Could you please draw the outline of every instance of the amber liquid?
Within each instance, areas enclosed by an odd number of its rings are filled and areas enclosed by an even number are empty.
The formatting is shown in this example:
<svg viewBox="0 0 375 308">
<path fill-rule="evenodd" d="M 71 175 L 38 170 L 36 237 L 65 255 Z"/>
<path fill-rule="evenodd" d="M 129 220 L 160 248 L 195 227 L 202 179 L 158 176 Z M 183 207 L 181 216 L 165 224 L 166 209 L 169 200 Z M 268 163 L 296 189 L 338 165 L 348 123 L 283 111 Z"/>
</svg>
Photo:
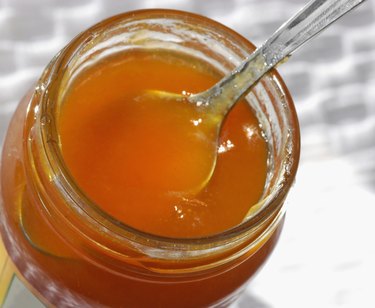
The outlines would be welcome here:
<svg viewBox="0 0 375 308">
<path fill-rule="evenodd" d="M 176 196 L 160 193 L 169 186 L 174 174 L 165 179 L 150 174 L 150 170 L 157 161 L 156 170 L 163 171 L 168 160 L 158 159 L 159 149 L 163 154 L 168 147 L 164 142 L 156 148 L 149 146 L 156 137 L 162 138 L 163 127 L 155 129 L 139 121 L 139 117 L 132 117 L 136 112 L 144 118 L 160 118 L 162 109 L 138 110 L 132 99 L 145 87 L 176 92 L 184 91 L 197 92 L 207 88 L 217 81 L 219 76 L 203 64 L 174 58 L 170 62 L 156 55 L 135 52 L 129 60 L 119 56 L 97 64 L 84 72 L 76 79 L 71 91 L 66 96 L 59 124 L 63 154 L 68 168 L 84 192 L 105 211 L 118 219 L 139 229 L 164 235 L 188 237 L 215 233 L 240 223 L 253 203 L 259 199 L 262 193 L 265 178 L 267 149 L 253 112 L 245 102 L 241 102 L 233 109 L 223 125 L 218 149 L 219 155 L 214 174 L 206 187 L 195 194 L 180 189 L 194 183 L 193 171 L 197 170 L 193 162 L 179 173 L 192 175 L 189 179 L 170 189 L 179 190 L 180 196 L 177 208 L 172 202 Z M 1 230 L 4 242 L 13 261 L 29 286 L 47 305 L 74 307 L 206 307 L 216 304 L 223 308 L 232 299 L 232 295 L 247 281 L 264 262 L 277 241 L 281 225 L 271 234 L 239 258 L 219 267 L 197 273 L 175 275 L 159 274 L 151 268 L 189 266 L 189 261 L 163 261 L 144 255 L 135 263 L 129 258 L 129 265 L 124 261 L 119 272 L 110 262 L 105 266 L 99 266 L 87 257 L 87 252 L 80 248 L 78 236 L 71 232 L 69 238 L 57 232 L 37 195 L 32 193 L 32 182 L 25 172 L 30 167 L 25 161 L 25 141 L 29 133 L 25 128 L 26 117 L 32 120 L 36 104 L 28 95 L 21 103 L 10 124 L 2 157 L 1 179 L 2 213 Z M 196 266 L 207 263 L 207 258 L 194 260 Z M 139 275 L 126 268 L 135 265 L 139 267 Z M 137 154 L 125 155 L 135 146 L 139 147 Z M 147 187 L 150 183 L 159 181 L 163 184 L 155 187 Z M 138 181 L 138 187 L 133 181 L 140 174 L 146 175 Z M 136 254 L 130 246 L 128 255 Z M 178 129 L 174 137 L 180 137 Z"/>
<path fill-rule="evenodd" d="M 176 93 L 196 93 L 211 87 L 221 77 L 209 65 L 190 57 L 164 52 L 132 51 L 109 58 L 94 65 L 79 75 L 64 98 L 59 123 L 60 141 L 64 159 L 73 177 L 84 192 L 104 211 L 119 220 L 140 230 L 171 237 L 189 237 L 204 236 L 226 230 L 242 222 L 251 205 L 256 203 L 262 195 L 266 175 L 267 145 L 261 134 L 258 121 L 248 104 L 244 101 L 237 104 L 223 124 L 218 145 L 216 140 L 214 120 L 187 101 L 177 101 L 145 95 L 148 88 Z M 208 173 L 218 151 L 218 156 L 213 174 Z M 210 177 L 208 183 L 203 183 L 206 175 Z"/>
</svg>

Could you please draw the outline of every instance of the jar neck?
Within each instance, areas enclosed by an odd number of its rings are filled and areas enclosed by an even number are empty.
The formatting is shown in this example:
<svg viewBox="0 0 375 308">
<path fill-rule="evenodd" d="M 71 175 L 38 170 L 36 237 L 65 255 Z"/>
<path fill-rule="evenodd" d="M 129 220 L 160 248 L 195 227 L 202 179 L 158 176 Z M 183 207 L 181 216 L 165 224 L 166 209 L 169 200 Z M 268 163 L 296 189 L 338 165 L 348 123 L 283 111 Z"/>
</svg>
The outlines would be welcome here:
<svg viewBox="0 0 375 308">
<path fill-rule="evenodd" d="M 227 28 L 203 17 L 172 11 L 167 14 L 165 11 L 152 10 L 140 12 L 134 15 L 126 14 L 107 20 L 86 31 L 76 38 L 61 52 L 52 61 L 44 72 L 37 86 L 30 105 L 25 129 L 26 169 L 31 193 L 40 201 L 40 207 L 51 224 L 62 237 L 66 238 L 70 245 L 85 256 L 106 267 L 110 266 L 117 271 L 122 268 L 124 263 L 133 264 L 135 268 L 150 268 L 159 273 L 174 273 L 197 272 L 227 264 L 245 254 L 255 253 L 259 248 L 271 235 L 279 223 L 284 213 L 283 202 L 294 178 L 298 162 L 299 146 L 299 131 L 292 100 L 277 74 L 273 73 L 263 87 L 273 87 L 279 104 L 288 106 L 282 112 L 288 112 L 284 122 L 282 149 L 275 149 L 273 155 L 281 156 L 274 160 L 273 172 L 263 198 L 257 205 L 253 205 L 254 212 L 241 224 L 220 234 L 202 238 L 186 239 L 161 237 L 137 230 L 116 220 L 101 210 L 80 190 L 67 169 L 62 158 L 57 124 L 61 101 L 70 84 L 72 78 L 97 57 L 103 57 L 109 50 L 126 48 L 118 43 L 125 38 L 122 34 L 131 35 L 133 40 L 138 35 L 144 35 L 144 26 L 160 24 L 163 29 L 176 23 L 185 24 L 187 28 L 204 30 L 211 40 L 215 39 L 218 30 L 229 40 L 225 43 L 226 48 L 236 47 L 237 57 L 253 49 L 252 45 Z M 175 49 L 182 48 L 179 44 L 169 40 L 165 46 Z M 157 43 L 154 38 L 141 48 L 149 48 Z M 157 27 L 153 26 L 153 33 L 157 32 Z M 211 50 L 206 56 L 211 56 Z M 137 49 L 140 43 L 136 42 Z"/>
</svg>

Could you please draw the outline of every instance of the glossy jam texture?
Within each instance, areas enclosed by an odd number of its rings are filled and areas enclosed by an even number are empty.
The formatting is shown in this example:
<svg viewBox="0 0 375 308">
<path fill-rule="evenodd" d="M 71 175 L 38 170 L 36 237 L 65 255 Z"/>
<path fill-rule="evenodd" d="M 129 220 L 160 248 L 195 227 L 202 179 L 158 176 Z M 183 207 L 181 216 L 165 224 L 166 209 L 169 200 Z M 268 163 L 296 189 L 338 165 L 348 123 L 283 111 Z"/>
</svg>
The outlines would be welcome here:
<svg viewBox="0 0 375 308">
<path fill-rule="evenodd" d="M 190 57 L 164 52 L 130 51 L 102 60 L 83 71 L 70 86 L 70 91 L 64 96 L 58 126 L 63 157 L 69 171 L 82 190 L 105 212 L 126 224 L 147 232 L 172 237 L 195 237 L 217 233 L 241 223 L 252 205 L 261 198 L 265 181 L 267 164 L 267 145 L 262 136 L 258 121 L 248 104 L 244 101 L 237 104 L 226 119 L 222 127 L 219 142 L 215 144 L 215 132 L 206 115 L 198 112 L 196 107 L 186 101 L 171 101 L 161 97 L 148 95 L 148 89 L 179 93 L 196 93 L 211 87 L 221 76 L 207 64 Z M 206 184 L 203 180 L 215 157 L 215 150 L 218 154 L 214 171 Z"/>
</svg>

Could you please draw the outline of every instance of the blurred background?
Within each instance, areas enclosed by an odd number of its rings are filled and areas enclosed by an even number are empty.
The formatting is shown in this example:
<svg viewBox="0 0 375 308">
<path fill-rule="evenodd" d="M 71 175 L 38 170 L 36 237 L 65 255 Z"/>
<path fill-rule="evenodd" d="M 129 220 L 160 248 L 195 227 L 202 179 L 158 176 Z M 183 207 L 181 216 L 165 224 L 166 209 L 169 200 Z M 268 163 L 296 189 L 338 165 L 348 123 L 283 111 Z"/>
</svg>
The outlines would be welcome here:
<svg viewBox="0 0 375 308">
<path fill-rule="evenodd" d="M 341 20 L 290 58 L 279 70 L 290 90 L 295 102 L 300 121 L 302 140 L 301 161 L 296 181 L 289 198 L 286 224 L 278 246 L 266 265 L 248 287 L 245 294 L 232 308 L 357 307 L 375 307 L 375 85 L 375 2 L 369 0 Z M 305 4 L 306 0 L 137 0 L 0 0 L 0 145 L 3 141 L 9 120 L 23 94 L 34 84 L 51 58 L 77 34 L 102 19 L 125 11 L 148 8 L 170 8 L 189 11 L 205 15 L 232 28 L 256 44 L 260 44 L 283 22 Z M 4 305 L 14 308 L 42 306 L 18 282 Z"/>
</svg>

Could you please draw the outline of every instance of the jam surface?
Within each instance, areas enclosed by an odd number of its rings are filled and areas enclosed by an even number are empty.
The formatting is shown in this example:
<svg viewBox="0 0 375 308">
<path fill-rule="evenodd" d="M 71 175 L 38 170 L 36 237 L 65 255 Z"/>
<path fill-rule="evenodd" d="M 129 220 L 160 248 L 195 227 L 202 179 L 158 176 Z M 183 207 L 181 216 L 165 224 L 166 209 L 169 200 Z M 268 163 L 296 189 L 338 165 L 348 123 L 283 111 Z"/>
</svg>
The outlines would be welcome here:
<svg viewBox="0 0 375 308">
<path fill-rule="evenodd" d="M 249 105 L 244 101 L 237 103 L 225 120 L 221 128 L 219 142 L 215 143 L 212 125 L 207 125 L 205 115 L 198 112 L 196 107 L 184 101 L 172 102 L 156 96 L 150 97 L 144 94 L 150 89 L 179 93 L 197 93 L 210 87 L 222 77 L 207 64 L 194 58 L 163 52 L 152 53 L 139 50 L 122 53 L 100 61 L 87 68 L 76 77 L 63 99 L 58 125 L 62 154 L 67 168 L 78 185 L 91 200 L 103 211 L 126 224 L 143 231 L 170 237 L 198 237 L 218 233 L 241 223 L 252 205 L 261 198 L 266 177 L 267 161 L 267 145 L 264 139 L 257 119 Z M 208 174 L 215 156 L 217 150 L 217 160 L 212 174 Z M 201 183 L 207 173 L 210 180 Z"/>
</svg>

